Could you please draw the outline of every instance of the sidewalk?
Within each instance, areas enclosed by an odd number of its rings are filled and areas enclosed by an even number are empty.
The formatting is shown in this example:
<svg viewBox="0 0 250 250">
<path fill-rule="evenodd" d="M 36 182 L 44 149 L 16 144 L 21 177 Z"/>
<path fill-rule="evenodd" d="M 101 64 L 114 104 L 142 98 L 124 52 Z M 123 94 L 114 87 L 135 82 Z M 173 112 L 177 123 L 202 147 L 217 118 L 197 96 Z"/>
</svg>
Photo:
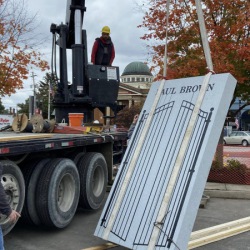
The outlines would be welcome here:
<svg viewBox="0 0 250 250">
<path fill-rule="evenodd" d="M 241 185 L 233 184 L 217 183 L 207 182 L 205 189 L 204 194 L 210 197 L 216 198 L 235 199 L 249 199 L 250 201 L 250 185 Z"/>
</svg>

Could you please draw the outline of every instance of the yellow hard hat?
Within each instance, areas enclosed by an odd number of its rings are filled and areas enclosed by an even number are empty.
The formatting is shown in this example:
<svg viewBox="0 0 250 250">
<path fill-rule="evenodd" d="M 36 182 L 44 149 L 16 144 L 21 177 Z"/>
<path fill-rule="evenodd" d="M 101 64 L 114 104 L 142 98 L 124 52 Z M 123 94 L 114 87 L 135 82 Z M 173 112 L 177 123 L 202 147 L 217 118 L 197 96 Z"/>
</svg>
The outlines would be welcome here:
<svg viewBox="0 0 250 250">
<path fill-rule="evenodd" d="M 110 28 L 108 26 L 104 26 L 102 29 L 102 33 L 105 33 L 110 34 Z"/>
</svg>

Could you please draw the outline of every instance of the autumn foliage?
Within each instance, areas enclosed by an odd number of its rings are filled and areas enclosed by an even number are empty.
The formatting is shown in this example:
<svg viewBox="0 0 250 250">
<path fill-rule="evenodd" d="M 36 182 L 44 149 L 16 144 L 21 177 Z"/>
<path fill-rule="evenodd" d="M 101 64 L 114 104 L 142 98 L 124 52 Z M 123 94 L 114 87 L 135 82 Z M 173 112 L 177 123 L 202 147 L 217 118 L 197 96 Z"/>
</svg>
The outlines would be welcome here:
<svg viewBox="0 0 250 250">
<path fill-rule="evenodd" d="M 117 117 L 115 118 L 115 122 L 118 127 L 123 127 L 128 129 L 133 121 L 133 119 L 136 114 L 140 114 L 143 104 L 144 103 L 139 103 L 141 104 L 137 104 L 130 106 L 132 107 L 127 106 L 117 113 Z"/>
<path fill-rule="evenodd" d="M 211 54 L 215 72 L 218 73 L 230 72 L 238 81 L 245 86 L 250 84 L 250 0 L 202 0 L 203 12 L 210 46 Z M 202 75 L 207 74 L 206 63 L 201 43 L 198 19 L 194 0 L 186 1 L 188 0 L 180 1 L 171 1 L 169 23 L 167 28 L 168 54 L 167 78 L 178 78 Z M 148 3 L 148 7 L 144 17 L 142 25 L 138 26 L 149 30 L 142 38 L 152 43 L 151 47 L 153 56 L 152 59 L 152 69 L 158 69 L 158 78 L 162 78 L 164 50 L 166 34 L 166 0 L 160 0 L 156 1 L 148 0 L 144 1 Z M 242 93 L 244 92 L 244 88 L 242 88 Z"/>
<path fill-rule="evenodd" d="M 25 10 L 24 6 L 22 6 L 15 0 L 0 0 L 0 86 L 0 96 L 9 95 L 16 92 L 16 89 L 22 88 L 24 80 L 28 78 L 29 71 L 28 70 L 31 65 L 39 68 L 42 70 L 48 69 L 48 63 L 42 59 L 41 54 L 36 51 L 34 44 L 31 44 L 31 40 L 29 36 L 35 35 L 32 34 L 33 28 L 33 18 L 29 18 Z"/>
</svg>

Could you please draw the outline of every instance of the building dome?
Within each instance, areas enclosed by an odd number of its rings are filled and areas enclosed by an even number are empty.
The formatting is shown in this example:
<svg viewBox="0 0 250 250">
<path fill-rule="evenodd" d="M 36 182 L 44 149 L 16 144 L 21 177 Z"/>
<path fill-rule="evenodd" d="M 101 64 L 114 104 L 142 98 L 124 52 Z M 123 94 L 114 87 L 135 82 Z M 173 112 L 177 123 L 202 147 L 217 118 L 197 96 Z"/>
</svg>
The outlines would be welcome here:
<svg viewBox="0 0 250 250">
<path fill-rule="evenodd" d="M 122 76 L 129 75 L 145 75 L 152 76 L 152 75 L 149 68 L 145 63 L 141 62 L 132 62 L 128 64 L 125 68 L 122 74 Z"/>
</svg>

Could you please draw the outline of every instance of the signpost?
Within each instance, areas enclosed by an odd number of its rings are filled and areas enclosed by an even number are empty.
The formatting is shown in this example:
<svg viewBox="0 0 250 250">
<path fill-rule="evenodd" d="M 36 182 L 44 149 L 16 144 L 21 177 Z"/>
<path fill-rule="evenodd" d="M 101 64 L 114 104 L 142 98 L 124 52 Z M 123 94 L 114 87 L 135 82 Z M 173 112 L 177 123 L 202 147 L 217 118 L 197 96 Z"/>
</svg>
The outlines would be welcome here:
<svg viewBox="0 0 250 250">
<path fill-rule="evenodd" d="M 11 126 L 14 119 L 13 115 L 1 115 L 0 113 L 0 129 L 4 127 L 9 125 Z"/>
</svg>

